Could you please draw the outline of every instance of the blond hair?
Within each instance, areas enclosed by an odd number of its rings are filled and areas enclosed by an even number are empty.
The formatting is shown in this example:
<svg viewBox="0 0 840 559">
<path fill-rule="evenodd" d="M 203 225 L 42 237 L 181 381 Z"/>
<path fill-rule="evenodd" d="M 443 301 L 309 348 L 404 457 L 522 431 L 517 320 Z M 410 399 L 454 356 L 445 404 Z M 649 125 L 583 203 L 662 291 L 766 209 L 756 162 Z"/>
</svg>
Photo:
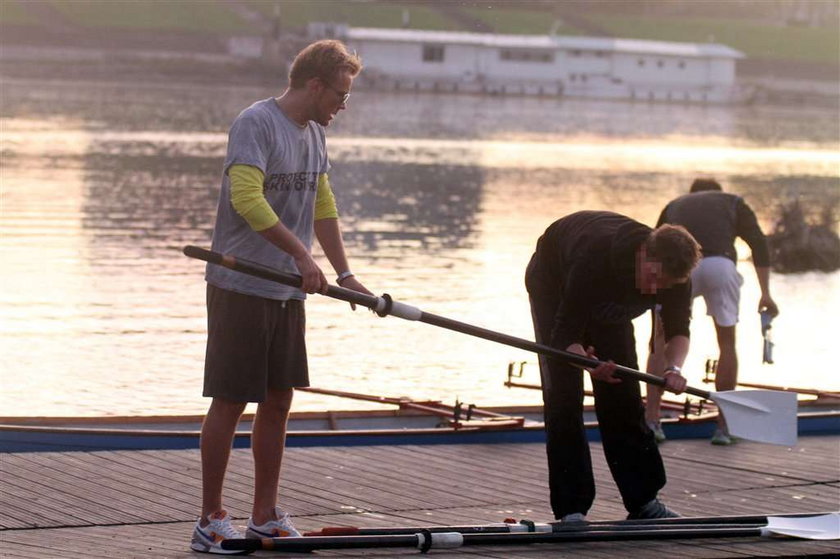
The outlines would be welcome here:
<svg viewBox="0 0 840 559">
<path fill-rule="evenodd" d="M 354 53 L 350 53 L 342 42 L 337 40 L 320 40 L 309 45 L 299 52 L 292 63 L 289 73 L 289 81 L 290 87 L 295 89 L 302 88 L 311 78 L 319 78 L 331 82 L 341 72 L 349 72 L 351 76 L 356 76 L 362 69 L 361 59 Z"/>
</svg>

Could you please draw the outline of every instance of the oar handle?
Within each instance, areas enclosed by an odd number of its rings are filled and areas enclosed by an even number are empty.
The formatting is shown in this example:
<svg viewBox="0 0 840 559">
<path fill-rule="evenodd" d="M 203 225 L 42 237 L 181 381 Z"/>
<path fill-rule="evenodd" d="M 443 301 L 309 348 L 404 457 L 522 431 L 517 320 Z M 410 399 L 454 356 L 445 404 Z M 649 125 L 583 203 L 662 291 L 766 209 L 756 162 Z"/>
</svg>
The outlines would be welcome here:
<svg viewBox="0 0 840 559">
<path fill-rule="evenodd" d="M 302 279 L 299 275 L 285 272 L 271 268 L 255 262 L 190 245 L 184 247 L 183 251 L 186 256 L 226 267 L 233 270 L 264 279 L 293 287 L 300 288 L 302 284 Z M 375 310 L 380 303 L 380 298 L 337 286 L 329 285 L 324 295 L 337 299 L 356 304 Z"/>
<path fill-rule="evenodd" d="M 594 368 L 600 365 L 601 361 L 508 335 L 422 311 L 412 306 L 392 300 L 389 296 L 377 297 L 337 286 L 329 285 L 324 295 L 371 309 L 381 316 L 392 315 L 409 320 L 415 320 L 525 350 L 561 359 L 573 365 L 588 368 Z M 298 288 L 302 285 L 302 278 L 298 275 L 280 271 L 255 262 L 189 245 L 182 250 L 186 256 L 222 266 L 253 276 Z M 665 382 L 663 378 L 620 365 L 616 365 L 617 376 L 641 381 L 664 387 Z M 710 392 L 688 386 L 684 392 L 707 399 L 711 397 Z"/>
</svg>

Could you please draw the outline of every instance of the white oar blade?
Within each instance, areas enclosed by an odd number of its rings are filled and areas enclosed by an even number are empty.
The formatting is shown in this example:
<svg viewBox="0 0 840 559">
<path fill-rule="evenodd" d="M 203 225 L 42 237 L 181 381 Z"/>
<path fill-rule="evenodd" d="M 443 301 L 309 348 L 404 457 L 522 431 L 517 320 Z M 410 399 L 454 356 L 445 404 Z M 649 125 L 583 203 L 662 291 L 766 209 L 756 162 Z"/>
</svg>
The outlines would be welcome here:
<svg viewBox="0 0 840 559">
<path fill-rule="evenodd" d="M 765 390 L 741 390 L 711 393 L 711 398 L 717 404 L 725 419 L 731 435 L 753 441 L 792 446 L 796 444 L 797 436 L 797 395 L 792 392 Z"/>
<path fill-rule="evenodd" d="M 807 539 L 822 540 L 840 540 L 840 513 L 832 513 L 823 515 L 807 517 L 768 517 L 768 524 L 766 530 L 774 534 Z"/>
</svg>

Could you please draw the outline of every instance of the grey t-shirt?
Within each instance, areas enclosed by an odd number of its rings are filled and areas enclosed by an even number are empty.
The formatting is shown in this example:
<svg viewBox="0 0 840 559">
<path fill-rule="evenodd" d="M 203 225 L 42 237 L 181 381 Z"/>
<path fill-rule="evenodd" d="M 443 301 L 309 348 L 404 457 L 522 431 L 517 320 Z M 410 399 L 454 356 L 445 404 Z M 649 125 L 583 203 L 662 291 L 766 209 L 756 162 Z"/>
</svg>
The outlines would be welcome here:
<svg viewBox="0 0 840 559">
<path fill-rule="evenodd" d="M 250 260 L 291 273 L 298 273 L 294 259 L 255 232 L 235 210 L 231 202 L 230 181 L 227 172 L 232 165 L 242 164 L 257 167 L 265 174 L 263 193 L 282 223 L 309 249 L 313 239 L 314 206 L 317 190 L 319 174 L 328 172 L 330 166 L 327 153 L 324 127 L 310 120 L 304 128 L 286 117 L 272 97 L 255 103 L 240 113 L 231 126 L 211 250 Z M 304 299 L 306 294 L 297 289 L 244 274 L 217 265 L 207 264 L 206 281 L 218 287 L 241 293 L 279 300 Z"/>
</svg>

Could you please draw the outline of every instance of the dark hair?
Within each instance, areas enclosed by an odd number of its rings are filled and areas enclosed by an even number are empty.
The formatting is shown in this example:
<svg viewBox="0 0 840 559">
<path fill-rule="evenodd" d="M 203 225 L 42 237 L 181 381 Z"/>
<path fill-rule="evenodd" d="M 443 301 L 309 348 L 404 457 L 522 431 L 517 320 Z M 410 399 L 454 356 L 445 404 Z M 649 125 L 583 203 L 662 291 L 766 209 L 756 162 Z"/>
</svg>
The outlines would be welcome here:
<svg viewBox="0 0 840 559">
<path fill-rule="evenodd" d="M 302 88 L 311 78 L 320 78 L 331 82 L 339 72 L 346 71 L 355 76 L 362 70 L 362 64 L 360 58 L 354 53 L 350 53 L 342 42 L 335 40 L 320 40 L 309 45 L 299 52 L 292 63 L 289 73 L 289 83 L 292 88 Z"/>
<path fill-rule="evenodd" d="M 663 272 L 672 278 L 683 278 L 688 276 L 701 258 L 701 247 L 690 233 L 683 226 L 668 224 L 664 224 L 651 232 L 645 243 L 646 254 L 661 263 Z"/>
<path fill-rule="evenodd" d="M 711 178 L 696 178 L 693 182 L 690 188 L 690 193 L 705 191 L 722 191 L 722 187 L 715 179 Z"/>
</svg>

